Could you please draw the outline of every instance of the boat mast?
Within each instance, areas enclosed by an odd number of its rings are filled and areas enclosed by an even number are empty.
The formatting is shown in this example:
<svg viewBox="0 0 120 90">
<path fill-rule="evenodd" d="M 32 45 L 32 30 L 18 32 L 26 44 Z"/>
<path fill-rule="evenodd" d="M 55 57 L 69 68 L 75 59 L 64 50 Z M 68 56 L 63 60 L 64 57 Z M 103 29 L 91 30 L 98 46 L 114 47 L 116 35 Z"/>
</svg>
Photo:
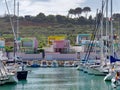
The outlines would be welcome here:
<svg viewBox="0 0 120 90">
<path fill-rule="evenodd" d="M 108 0 L 106 0 L 106 39 L 108 39 L 107 37 L 108 35 Z M 106 53 L 107 51 L 107 45 L 106 47 Z M 106 41 L 106 46 L 107 44 L 107 40 Z"/>
<path fill-rule="evenodd" d="M 105 3 L 103 0 L 102 1 L 102 11 L 100 12 L 101 14 L 101 23 L 100 21 L 101 25 L 100 29 L 101 33 L 100 31 L 101 41 L 100 39 L 101 45 L 101 51 L 100 49 L 101 53 L 101 66 L 102 66 L 104 61 L 103 50 L 103 11 Z"/>
<path fill-rule="evenodd" d="M 15 9 L 16 3 L 15 5 L 15 0 L 14 1 L 14 14 L 13 19 L 12 19 L 9 9 L 8 5 L 6 0 L 5 1 L 6 6 L 8 13 L 10 22 L 12 29 L 12 30 L 14 37 L 14 43 L 13 41 L 14 45 L 13 56 L 14 58 L 13 59 L 15 63 L 15 57 L 16 45 L 17 45 L 16 40 L 17 40 L 15 30 Z"/>
<path fill-rule="evenodd" d="M 105 56 L 106 54 L 105 64 L 107 64 L 107 61 L 106 61 L 108 54 L 108 38 L 109 40 L 108 33 L 108 1 L 110 0 L 106 0 L 106 39 L 105 40 L 106 46 L 105 50 L 106 48 Z"/>
<path fill-rule="evenodd" d="M 7 1 L 5 0 L 6 7 L 8 12 L 10 22 L 12 29 L 13 34 L 15 39 L 16 39 L 15 29 L 13 23 L 10 12 L 8 6 Z"/>
<path fill-rule="evenodd" d="M 16 44 L 17 42 L 16 46 L 17 50 L 16 48 L 17 52 L 19 52 L 19 45 L 18 41 L 19 35 L 19 0 L 17 3 L 17 26 L 16 30 L 17 28 L 16 35 L 17 40 L 15 41 L 17 41 Z"/>
<path fill-rule="evenodd" d="M 113 34 L 113 20 L 112 22 L 113 18 L 112 20 L 113 16 L 113 1 L 111 0 L 111 16 L 110 21 L 111 22 L 110 25 L 111 23 L 110 27 L 111 35 L 110 34 L 111 38 L 111 55 L 114 56 L 114 47 Z"/>
<path fill-rule="evenodd" d="M 95 44 L 95 54 L 97 54 L 97 46 L 98 34 L 96 32 Z M 96 11 L 96 18 L 95 23 L 96 21 L 96 27 L 95 27 L 97 30 L 98 19 L 97 14 L 98 16 L 98 8 Z M 97 56 L 96 55 L 96 57 L 97 57 Z"/>
<path fill-rule="evenodd" d="M 14 13 L 13 20 L 14 32 L 16 36 L 16 33 L 15 28 L 16 30 L 15 25 L 16 21 L 15 17 L 16 11 L 16 0 L 14 0 Z M 16 55 L 15 51 L 16 53 L 16 49 L 17 37 L 14 37 L 14 49 L 13 53 L 14 61 L 15 63 L 15 57 L 16 59 L 15 53 Z"/>
<path fill-rule="evenodd" d="M 108 36 L 108 0 L 106 0 L 106 36 Z"/>
<path fill-rule="evenodd" d="M 19 2 L 17 2 L 17 38 L 19 38 Z"/>
</svg>

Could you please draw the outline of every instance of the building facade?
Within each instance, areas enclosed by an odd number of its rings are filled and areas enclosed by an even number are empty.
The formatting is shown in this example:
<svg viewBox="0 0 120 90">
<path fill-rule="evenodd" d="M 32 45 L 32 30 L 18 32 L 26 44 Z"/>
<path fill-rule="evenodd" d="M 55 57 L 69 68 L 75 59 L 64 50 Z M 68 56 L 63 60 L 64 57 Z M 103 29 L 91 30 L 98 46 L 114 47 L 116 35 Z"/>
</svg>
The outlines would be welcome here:
<svg viewBox="0 0 120 90">
<path fill-rule="evenodd" d="M 21 38 L 20 41 L 20 48 L 21 52 L 30 53 L 35 53 L 37 51 L 38 45 L 38 40 L 34 37 L 28 37 L 26 38 Z"/>
<path fill-rule="evenodd" d="M 67 53 L 69 52 L 70 48 L 70 41 L 68 40 L 56 40 L 53 42 L 53 46 L 54 52 Z"/>
</svg>

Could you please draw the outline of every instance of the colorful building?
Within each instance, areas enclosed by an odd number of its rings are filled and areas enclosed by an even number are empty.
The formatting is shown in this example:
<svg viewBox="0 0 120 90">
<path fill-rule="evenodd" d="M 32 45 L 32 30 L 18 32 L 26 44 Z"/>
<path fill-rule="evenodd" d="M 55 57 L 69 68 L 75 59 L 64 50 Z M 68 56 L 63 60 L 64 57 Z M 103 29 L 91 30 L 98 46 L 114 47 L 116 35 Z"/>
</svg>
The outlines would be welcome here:
<svg viewBox="0 0 120 90">
<path fill-rule="evenodd" d="M 65 40 L 66 37 L 64 36 L 49 36 L 48 39 L 48 43 L 49 45 L 53 45 L 54 40 Z"/>
<path fill-rule="evenodd" d="M 91 34 L 78 34 L 76 40 L 76 45 L 84 45 L 88 44 L 90 40 Z"/>
<path fill-rule="evenodd" d="M 4 38 L 0 38 L 0 51 L 3 51 L 5 47 L 5 39 Z"/>
<path fill-rule="evenodd" d="M 53 45 L 54 52 L 67 53 L 69 52 L 70 48 L 70 41 L 68 40 L 54 40 Z"/>
<path fill-rule="evenodd" d="M 20 40 L 21 44 L 20 42 L 20 48 L 22 52 L 31 53 L 37 52 L 36 51 L 38 47 L 38 42 L 36 38 L 34 37 L 29 37 L 27 38 L 21 38 Z"/>
</svg>

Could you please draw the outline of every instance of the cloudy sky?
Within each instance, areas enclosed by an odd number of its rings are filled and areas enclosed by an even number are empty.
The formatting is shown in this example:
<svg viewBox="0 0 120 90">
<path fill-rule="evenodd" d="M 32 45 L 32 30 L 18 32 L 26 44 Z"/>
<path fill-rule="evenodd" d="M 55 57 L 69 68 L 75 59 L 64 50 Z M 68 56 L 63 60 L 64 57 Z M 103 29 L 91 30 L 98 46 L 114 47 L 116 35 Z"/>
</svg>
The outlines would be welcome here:
<svg viewBox="0 0 120 90">
<path fill-rule="evenodd" d="M 103 0 L 19 0 L 19 1 L 20 3 L 20 15 L 22 16 L 26 15 L 30 15 L 34 16 L 40 13 L 41 12 L 45 13 L 45 15 L 53 14 L 54 15 L 58 14 L 63 15 L 67 15 L 68 10 L 72 8 L 80 7 L 82 8 L 87 6 L 92 8 L 90 9 L 93 10 L 89 13 L 92 15 L 94 15 L 96 11 L 96 9 L 100 9 L 101 7 L 101 1 Z M 0 5 L 0 15 L 4 15 L 6 12 L 7 14 L 7 12 L 5 4 L 5 0 L 1 0 Z M 113 0 L 114 10 L 114 12 L 118 12 L 119 14 L 120 10 L 120 0 Z M 14 0 L 6 0 L 8 3 L 9 8 L 11 13 L 13 13 L 13 2 Z M 16 0 L 17 2 L 18 0 Z"/>
</svg>

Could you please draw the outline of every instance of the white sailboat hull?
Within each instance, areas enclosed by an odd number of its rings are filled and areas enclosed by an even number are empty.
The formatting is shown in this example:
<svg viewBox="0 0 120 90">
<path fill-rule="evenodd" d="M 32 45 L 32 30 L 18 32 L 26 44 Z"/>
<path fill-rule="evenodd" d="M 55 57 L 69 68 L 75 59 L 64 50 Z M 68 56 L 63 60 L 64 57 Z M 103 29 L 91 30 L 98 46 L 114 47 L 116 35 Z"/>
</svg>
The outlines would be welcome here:
<svg viewBox="0 0 120 90">
<path fill-rule="evenodd" d="M 8 75 L 8 79 L 6 83 L 18 83 L 18 80 L 15 74 L 13 73 L 9 73 Z"/>
<path fill-rule="evenodd" d="M 7 76 L 3 77 L 5 78 L 0 78 L 1 80 L 0 81 L 0 85 L 2 85 L 8 83 L 18 83 L 18 80 L 15 74 L 11 73 L 8 73 Z"/>
<path fill-rule="evenodd" d="M 83 71 L 85 67 L 83 64 L 80 64 L 77 68 L 77 70 Z"/>
<path fill-rule="evenodd" d="M 108 69 L 100 67 L 99 65 L 92 65 L 94 66 L 90 66 L 88 72 L 88 74 L 101 75 L 99 76 L 103 75 L 102 76 L 107 74 L 108 73 Z"/>
<path fill-rule="evenodd" d="M 84 67 L 83 71 L 86 73 L 88 73 L 89 70 L 87 65 L 86 67 Z"/>
<path fill-rule="evenodd" d="M 114 76 L 115 76 L 115 72 L 110 72 L 112 73 L 107 74 L 104 79 L 106 81 L 111 81 Z"/>
<path fill-rule="evenodd" d="M 112 84 L 112 85 L 114 88 L 118 86 L 120 86 L 120 79 L 116 80 L 114 76 L 111 80 Z"/>
</svg>

